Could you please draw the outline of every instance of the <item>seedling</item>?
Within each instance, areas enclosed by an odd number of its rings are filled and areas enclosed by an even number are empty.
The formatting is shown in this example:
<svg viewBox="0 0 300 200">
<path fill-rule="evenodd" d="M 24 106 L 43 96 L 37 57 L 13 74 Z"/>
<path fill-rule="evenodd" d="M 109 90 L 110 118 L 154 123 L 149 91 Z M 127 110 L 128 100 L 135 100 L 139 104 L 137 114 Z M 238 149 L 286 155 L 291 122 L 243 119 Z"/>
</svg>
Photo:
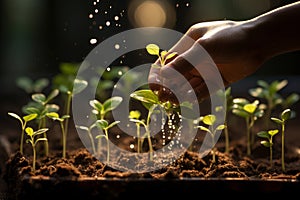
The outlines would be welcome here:
<svg viewBox="0 0 300 200">
<path fill-rule="evenodd" d="M 33 101 L 28 103 L 24 108 L 23 106 L 23 111 L 26 113 L 33 114 L 37 114 L 38 129 L 45 128 L 46 128 L 46 117 L 47 113 L 53 112 L 57 112 L 59 110 L 59 106 L 55 104 L 50 104 L 49 102 L 53 100 L 59 93 L 59 90 L 55 89 L 47 96 L 42 93 L 36 93 L 31 95 L 32 100 Z M 45 141 L 45 155 L 48 156 L 49 152 L 48 141 Z M 47 138 L 46 133 L 45 131 L 44 134 L 44 138 Z"/>
<path fill-rule="evenodd" d="M 18 115 L 14 113 L 10 112 L 7 114 L 19 120 L 21 124 L 21 131 L 20 148 L 20 153 L 24 154 L 23 153 L 23 149 L 24 137 L 24 132 L 26 128 L 28 122 L 33 120 L 37 118 L 38 115 L 36 114 L 29 114 L 22 117 L 22 118 Z"/>
<path fill-rule="evenodd" d="M 96 154 L 96 150 L 94 140 L 92 133 L 92 129 L 96 127 L 97 127 L 96 124 L 96 122 L 94 123 L 88 127 L 84 126 L 80 126 L 76 125 L 76 127 L 87 132 L 88 136 L 89 136 L 92 147 L 92 151 L 95 156 Z"/>
<path fill-rule="evenodd" d="M 59 122 L 61 128 L 62 134 L 62 142 L 63 146 L 62 157 L 65 158 L 66 158 L 67 139 L 67 132 L 65 130 L 66 127 L 64 125 L 64 121 L 71 116 L 67 115 L 63 115 L 61 118 L 58 113 L 54 112 L 49 112 L 51 113 L 47 113 L 46 116 L 54 120 L 60 121 Z"/>
<path fill-rule="evenodd" d="M 233 100 L 233 106 L 232 113 L 244 118 L 246 123 L 247 146 L 247 155 L 251 155 L 251 152 L 252 146 L 254 142 L 254 137 L 252 133 L 252 129 L 256 120 L 264 115 L 265 104 L 260 104 L 259 100 L 254 100 L 251 104 L 247 99 L 241 98 L 236 98 L 234 99 Z"/>
<path fill-rule="evenodd" d="M 115 121 L 110 124 L 109 123 L 108 121 L 104 119 L 99 119 L 101 120 L 97 120 L 96 123 L 97 127 L 98 127 L 104 131 L 104 134 L 100 134 L 96 136 L 96 139 L 99 141 L 104 137 L 106 139 L 107 151 L 107 163 L 109 162 L 110 154 L 109 138 L 109 134 L 108 130 L 117 124 L 121 122 L 119 121 Z M 100 141 L 98 144 L 98 156 L 100 156 L 100 151 L 101 145 Z"/>
<path fill-rule="evenodd" d="M 283 109 L 289 108 L 292 105 L 298 101 L 299 101 L 299 95 L 295 93 L 290 94 L 290 95 L 285 98 L 283 98 L 279 92 L 288 84 L 288 80 L 280 80 L 282 81 L 276 80 L 271 82 L 270 84 L 263 80 L 259 80 L 257 81 L 258 87 L 256 88 L 250 89 L 249 92 L 253 97 L 260 98 L 266 101 L 267 109 L 266 107 L 266 112 L 264 116 L 266 128 L 267 130 L 269 127 L 269 120 L 273 111 L 277 106 L 281 105 Z"/>
<path fill-rule="evenodd" d="M 17 78 L 16 83 L 17 86 L 22 89 L 27 93 L 30 94 L 35 93 L 39 93 L 43 91 L 49 84 L 49 80 L 46 78 L 40 78 L 36 80 L 32 80 L 31 78 L 24 76 Z"/>
<path fill-rule="evenodd" d="M 140 130 L 141 127 L 139 126 L 141 125 L 140 121 L 141 112 L 137 110 L 132 110 L 131 112 L 130 110 L 129 117 L 130 121 L 140 120 L 134 124 L 136 124 L 137 140 L 137 152 L 140 153 L 141 153 L 142 143 L 142 139 L 139 137 L 141 137 Z"/>
<path fill-rule="evenodd" d="M 273 138 L 279 131 L 276 129 L 272 129 L 274 130 L 262 131 L 258 132 L 257 134 L 259 137 L 267 139 L 268 140 L 265 140 L 261 141 L 261 144 L 266 147 L 269 148 L 270 156 L 270 166 L 272 169 L 273 165 Z"/>
<path fill-rule="evenodd" d="M 217 120 L 216 116 L 212 114 L 207 114 L 209 115 L 201 116 L 198 121 L 201 122 L 205 123 L 204 124 L 209 126 L 208 128 L 204 126 L 200 125 L 199 125 L 195 127 L 200 129 L 200 130 L 208 132 L 210 135 L 212 140 L 212 144 L 215 144 L 215 136 L 217 132 L 222 130 L 226 127 L 225 126 L 224 124 L 216 124 Z M 212 162 L 215 163 L 216 161 L 216 147 L 213 147 L 212 150 Z"/>
<path fill-rule="evenodd" d="M 282 143 L 281 150 L 281 156 L 282 170 L 285 171 L 285 161 L 284 157 L 285 139 L 285 132 L 286 124 L 287 120 L 293 118 L 292 113 L 290 109 L 286 109 L 281 113 L 280 118 L 277 118 L 273 117 L 270 119 L 281 126 L 281 137 L 282 135 L 281 142 Z"/>
<path fill-rule="evenodd" d="M 230 141 L 229 137 L 228 122 L 228 116 L 231 111 L 232 111 L 233 105 L 233 97 L 231 94 L 231 87 L 228 87 L 225 91 L 221 90 L 217 91 L 217 95 L 218 94 L 220 98 L 224 98 L 226 106 L 226 111 L 224 108 L 224 106 L 222 106 L 216 107 L 216 110 L 219 111 L 224 111 L 225 110 L 225 117 L 224 123 L 225 127 L 224 129 L 225 141 L 225 152 L 228 153 L 229 151 Z"/>
<path fill-rule="evenodd" d="M 109 141 L 108 133 L 108 129 L 109 129 L 121 121 L 115 121 L 111 123 L 109 123 L 107 119 L 106 121 L 107 114 L 111 111 L 115 109 L 120 105 L 123 100 L 123 98 L 118 96 L 116 96 L 105 100 L 103 103 L 100 102 L 96 99 L 90 101 L 89 103 L 92 108 L 92 113 L 95 115 L 96 119 L 95 125 L 99 128 L 104 131 L 104 134 L 100 134 L 96 136 L 96 139 L 98 139 L 98 148 L 97 146 L 98 152 L 98 156 L 100 156 L 101 138 L 105 138 L 107 142 L 107 162 L 109 162 L 109 144 L 108 139 Z"/>
<path fill-rule="evenodd" d="M 161 51 L 159 46 L 155 44 L 148 44 L 146 47 L 147 52 L 151 55 L 153 55 L 157 56 L 160 62 L 161 67 L 163 67 L 165 65 L 166 61 L 170 59 L 176 55 L 178 53 L 174 52 L 168 54 L 168 52 L 164 50 L 162 51 Z"/>
<path fill-rule="evenodd" d="M 44 133 L 49 130 L 46 128 L 40 129 L 36 131 L 34 131 L 31 127 L 27 127 L 25 130 L 27 134 L 29 137 L 30 138 L 26 140 L 26 142 L 31 144 L 32 146 L 33 154 L 33 158 L 32 171 L 35 172 L 36 166 L 36 144 L 41 141 L 47 141 L 47 138 L 35 138 L 38 136 Z"/>
</svg>

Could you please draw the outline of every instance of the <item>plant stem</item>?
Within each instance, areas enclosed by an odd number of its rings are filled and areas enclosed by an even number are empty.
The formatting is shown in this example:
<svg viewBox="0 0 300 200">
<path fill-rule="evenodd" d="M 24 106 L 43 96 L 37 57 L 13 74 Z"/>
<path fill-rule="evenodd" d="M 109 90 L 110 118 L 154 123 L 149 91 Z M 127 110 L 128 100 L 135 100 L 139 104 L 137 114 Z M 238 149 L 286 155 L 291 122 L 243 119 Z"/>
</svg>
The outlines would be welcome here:
<svg viewBox="0 0 300 200">
<path fill-rule="evenodd" d="M 246 124 L 247 138 L 247 155 L 251 155 L 251 143 L 250 128 L 249 117 L 245 118 L 246 120 Z"/>
<path fill-rule="evenodd" d="M 66 113 L 65 114 L 69 116 L 70 116 L 70 108 L 71 104 L 72 94 L 69 90 L 67 93 L 66 111 Z M 66 140 L 68 132 L 69 122 L 69 118 L 67 118 L 63 121 L 65 121 L 64 128 L 64 135 L 65 141 L 63 141 L 63 148 L 66 149 Z"/>
<path fill-rule="evenodd" d="M 225 127 L 224 133 L 225 135 L 225 153 L 229 153 L 229 133 L 226 119 L 224 123 Z"/>
<path fill-rule="evenodd" d="M 140 131 L 140 124 L 138 123 L 136 123 L 137 129 L 137 152 L 140 153 L 141 153 L 141 146 Z"/>
<path fill-rule="evenodd" d="M 285 125 L 283 122 L 282 127 L 282 140 L 281 155 L 282 169 L 284 171 L 285 171 L 285 167 L 284 152 L 285 142 L 284 138 L 285 130 Z"/>
<path fill-rule="evenodd" d="M 62 143 L 63 149 L 62 154 L 62 158 L 66 158 L 66 138 L 64 126 L 63 121 L 60 121 L 60 125 L 62 133 L 62 141 L 63 139 Z"/>
<path fill-rule="evenodd" d="M 33 167 L 32 171 L 35 172 L 36 168 L 36 152 L 35 145 L 31 146 L 33 147 L 33 162 L 32 167 Z"/>
<path fill-rule="evenodd" d="M 94 156 L 96 154 L 96 150 L 93 138 L 91 132 L 90 128 L 89 130 L 88 128 L 88 135 L 90 139 L 92 147 L 93 152 Z"/>
<path fill-rule="evenodd" d="M 24 131 L 25 127 L 23 128 L 22 129 L 21 133 L 20 146 L 20 151 L 22 155 L 23 153 L 23 149 L 24 135 Z"/>
</svg>

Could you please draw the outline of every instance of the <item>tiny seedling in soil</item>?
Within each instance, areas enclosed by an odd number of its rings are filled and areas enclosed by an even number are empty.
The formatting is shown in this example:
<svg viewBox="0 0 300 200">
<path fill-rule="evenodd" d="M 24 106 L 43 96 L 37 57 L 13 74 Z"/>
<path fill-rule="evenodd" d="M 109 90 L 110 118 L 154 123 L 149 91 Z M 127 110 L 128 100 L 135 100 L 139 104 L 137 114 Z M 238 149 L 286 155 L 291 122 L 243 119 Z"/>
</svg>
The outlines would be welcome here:
<svg viewBox="0 0 300 200">
<path fill-rule="evenodd" d="M 292 113 L 290 109 L 286 109 L 281 113 L 280 118 L 273 117 L 270 119 L 281 126 L 281 137 L 282 135 L 281 141 L 282 145 L 281 150 L 281 156 L 282 170 L 285 171 L 285 158 L 284 160 L 285 155 L 283 154 L 285 154 L 284 150 L 285 146 L 285 134 L 286 124 L 287 120 L 293 118 Z"/>
<path fill-rule="evenodd" d="M 207 114 L 209 115 L 201 116 L 198 121 L 197 119 L 196 121 L 203 122 L 204 124 L 209 126 L 208 128 L 204 126 L 200 125 L 196 126 L 196 128 L 198 128 L 203 131 L 207 132 L 210 134 L 212 141 L 213 146 L 215 143 L 215 136 L 217 132 L 218 131 L 222 131 L 225 127 L 225 125 L 223 124 L 216 124 L 217 120 L 216 116 L 212 114 Z M 212 149 L 212 162 L 215 163 L 216 161 L 216 149 L 214 146 Z"/>
<path fill-rule="evenodd" d="M 26 142 L 31 144 L 32 146 L 33 154 L 33 158 L 32 171 L 35 172 L 36 167 L 36 144 L 41 141 L 47 141 L 47 138 L 39 137 L 41 138 L 36 138 L 36 136 L 40 135 L 48 131 L 48 128 L 43 128 L 36 131 L 35 131 L 30 127 L 26 127 L 25 131 L 29 137 L 26 141 Z"/>
<path fill-rule="evenodd" d="M 18 115 L 14 113 L 10 112 L 7 114 L 19 120 L 21 124 L 21 132 L 20 147 L 20 151 L 23 155 L 23 150 L 24 136 L 25 130 L 28 122 L 34 120 L 39 115 L 35 114 L 29 114 L 25 116 L 22 117 L 22 118 Z"/>
<path fill-rule="evenodd" d="M 62 156 L 64 158 L 66 158 L 66 153 L 67 141 L 67 137 L 64 124 L 64 120 L 70 117 L 69 115 L 63 115 L 61 118 L 58 113 L 54 112 L 49 112 L 51 113 L 47 113 L 46 116 L 54 120 L 60 121 L 59 122 L 61 128 L 62 134 L 62 143 L 63 147 Z"/>
<path fill-rule="evenodd" d="M 261 140 L 261 144 L 266 147 L 269 148 L 270 156 L 270 166 L 272 169 L 273 165 L 273 136 L 275 136 L 279 131 L 276 129 L 273 130 L 263 131 L 258 132 L 257 135 L 262 138 L 267 139 L 262 141 Z"/>
<path fill-rule="evenodd" d="M 139 120 L 134 124 L 136 124 L 137 146 L 137 152 L 140 153 L 141 153 L 142 144 L 141 133 L 141 124 L 140 122 L 141 118 L 140 120 L 141 113 L 139 110 L 132 110 L 131 112 L 130 110 L 129 116 L 128 116 L 131 122 L 132 121 Z"/>
<path fill-rule="evenodd" d="M 233 100 L 233 106 L 232 113 L 245 119 L 246 125 L 247 146 L 247 155 L 251 155 L 251 152 L 252 146 L 254 142 L 254 136 L 252 133 L 252 129 L 254 125 L 256 120 L 264 115 L 265 104 L 260 104 L 259 100 L 254 100 L 251 104 L 247 99 L 243 98 L 236 98 L 234 99 Z"/>
</svg>

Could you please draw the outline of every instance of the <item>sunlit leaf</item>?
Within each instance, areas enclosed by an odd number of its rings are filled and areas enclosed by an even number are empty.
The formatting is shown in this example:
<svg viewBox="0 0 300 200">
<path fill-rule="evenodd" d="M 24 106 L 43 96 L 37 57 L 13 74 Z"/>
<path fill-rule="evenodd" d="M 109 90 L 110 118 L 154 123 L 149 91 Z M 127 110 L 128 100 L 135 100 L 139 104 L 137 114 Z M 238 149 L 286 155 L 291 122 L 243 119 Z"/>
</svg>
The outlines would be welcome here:
<svg viewBox="0 0 300 200">
<path fill-rule="evenodd" d="M 158 45 L 154 44 L 148 44 L 146 47 L 147 52 L 152 55 L 158 55 L 159 57 L 159 50 L 160 50 Z"/>
</svg>

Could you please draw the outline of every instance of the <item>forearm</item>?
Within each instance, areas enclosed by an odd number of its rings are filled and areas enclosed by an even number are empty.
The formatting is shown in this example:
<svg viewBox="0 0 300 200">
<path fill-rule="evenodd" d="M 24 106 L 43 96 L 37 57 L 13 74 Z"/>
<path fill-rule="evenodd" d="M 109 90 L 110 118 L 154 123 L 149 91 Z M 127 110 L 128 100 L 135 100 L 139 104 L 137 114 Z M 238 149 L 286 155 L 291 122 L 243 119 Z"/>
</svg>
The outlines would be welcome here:
<svg viewBox="0 0 300 200">
<path fill-rule="evenodd" d="M 248 21 L 245 24 L 246 28 L 247 26 L 251 32 L 250 37 L 251 42 L 255 45 L 255 49 L 262 54 L 257 56 L 262 56 L 267 59 L 276 55 L 296 50 L 300 50 L 300 1 L 287 5 L 266 13 Z"/>
</svg>

